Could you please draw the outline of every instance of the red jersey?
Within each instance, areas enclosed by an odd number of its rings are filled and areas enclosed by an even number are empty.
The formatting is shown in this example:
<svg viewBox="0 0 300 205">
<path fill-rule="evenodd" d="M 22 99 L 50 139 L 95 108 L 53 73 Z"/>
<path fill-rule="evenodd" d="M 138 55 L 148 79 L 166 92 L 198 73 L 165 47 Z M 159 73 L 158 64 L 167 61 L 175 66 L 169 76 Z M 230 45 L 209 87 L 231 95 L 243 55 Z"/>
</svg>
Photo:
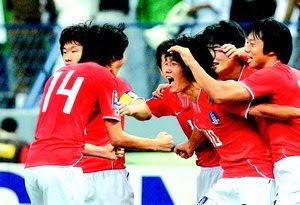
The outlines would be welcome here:
<svg viewBox="0 0 300 205">
<path fill-rule="evenodd" d="M 88 156 L 84 156 L 80 162 L 80 166 L 82 167 L 84 173 L 96 172 L 99 171 L 115 169 L 125 169 L 125 156 L 116 160 L 111 160 L 103 158 Z M 87 126 L 86 131 L 87 134 L 85 138 L 85 142 L 91 144 L 99 146 L 103 146 L 109 144 L 109 139 L 104 120 L 103 120 L 101 116 L 102 115 L 98 116 Z M 122 78 L 116 77 L 117 84 L 118 88 L 118 93 L 120 97 L 125 93 L 133 90 L 131 86 Z M 124 123 L 126 118 L 122 117 L 122 126 L 124 130 Z"/>
<path fill-rule="evenodd" d="M 299 80 L 300 82 L 300 70 L 293 68 L 292 67 L 292 71 L 296 74 L 298 81 L 298 82 L 300 86 Z"/>
<path fill-rule="evenodd" d="M 113 75 L 106 68 L 94 63 L 84 63 L 82 64 L 72 65 L 61 68 L 50 77 L 46 83 L 43 94 L 40 112 L 35 135 L 35 140 L 31 145 L 26 162 L 26 167 L 32 167 L 49 165 L 58 166 L 77 166 L 78 161 L 82 158 L 82 154 L 84 143 L 84 131 L 88 123 L 94 119 L 100 112 L 104 119 L 109 119 L 120 120 L 117 100 L 117 84 Z"/>
<path fill-rule="evenodd" d="M 273 167 L 270 153 L 266 146 L 263 142 L 255 128 L 247 120 L 240 117 L 238 115 L 245 116 L 245 108 L 246 104 L 237 104 L 237 103 L 229 105 L 223 104 L 222 105 L 213 103 L 205 92 L 201 90 L 196 105 L 195 103 L 196 117 L 195 124 L 198 129 L 201 130 L 214 145 L 220 157 L 220 164 L 224 171 L 223 178 L 246 177 L 262 177 L 273 178 Z"/>
<path fill-rule="evenodd" d="M 225 104 L 215 104 L 204 91 L 201 91 L 198 97 L 197 102 L 194 106 L 196 113 L 196 125 L 211 141 L 215 146 L 221 158 L 220 163 L 221 166 L 224 170 L 224 178 L 241 177 L 258 177 L 262 176 L 264 177 L 273 178 L 273 165 L 272 165 L 270 153 L 266 146 L 263 142 L 253 124 L 240 117 L 241 116 L 245 118 L 250 104 L 249 102 Z M 240 74 L 239 81 L 245 78 L 257 71 L 257 70 L 247 66 L 244 66 Z"/>
<path fill-rule="evenodd" d="M 267 96 L 269 100 L 269 103 L 281 105 L 285 105 L 300 108 L 300 95 L 299 80 L 295 74 L 296 70 L 280 62 L 278 62 L 270 68 L 265 68 L 258 71 L 245 80 L 241 81 L 251 94 L 253 99 L 258 98 L 263 96 Z M 300 156 L 300 140 L 299 136 L 300 130 L 300 119 L 293 119 L 286 121 L 267 119 L 264 122 L 265 133 L 267 133 L 270 143 L 272 155 L 274 163 L 285 157 L 292 156 Z"/>
<path fill-rule="evenodd" d="M 177 119 L 181 127 L 185 134 L 188 138 L 190 137 L 194 128 L 193 122 L 194 120 L 194 112 L 191 106 L 191 102 L 188 97 L 183 98 L 176 94 L 170 92 L 170 88 L 168 86 L 164 91 L 162 99 L 154 97 L 146 101 L 153 115 L 157 117 L 168 116 L 175 116 Z M 196 165 L 204 167 L 211 167 L 219 165 L 219 157 L 215 149 L 210 142 L 207 140 L 202 143 L 198 147 L 196 152 L 197 158 Z"/>
</svg>

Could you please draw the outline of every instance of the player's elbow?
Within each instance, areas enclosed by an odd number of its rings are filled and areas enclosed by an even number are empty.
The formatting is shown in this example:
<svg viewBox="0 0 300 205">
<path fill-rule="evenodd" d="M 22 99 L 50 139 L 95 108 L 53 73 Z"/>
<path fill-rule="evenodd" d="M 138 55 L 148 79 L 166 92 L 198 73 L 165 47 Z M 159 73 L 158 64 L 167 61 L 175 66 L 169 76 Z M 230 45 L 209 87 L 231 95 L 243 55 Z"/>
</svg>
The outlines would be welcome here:
<svg viewBox="0 0 300 205">
<path fill-rule="evenodd" d="M 214 103 L 219 104 L 221 104 L 227 102 L 228 100 L 225 95 L 221 94 L 216 94 L 211 97 Z"/>
<path fill-rule="evenodd" d="M 139 117 L 138 121 L 139 120 L 142 121 L 146 121 L 151 119 L 152 116 L 151 113 L 145 113 L 143 116 Z"/>
<path fill-rule="evenodd" d="M 138 120 L 143 121 L 150 120 L 152 116 L 152 115 L 151 111 L 147 105 L 144 105 L 140 107 L 143 108 L 139 111 L 141 112 L 137 112 L 133 114 L 133 118 L 134 117 Z"/>
<path fill-rule="evenodd" d="M 119 147 L 122 146 L 122 141 L 120 137 L 111 137 L 110 140 L 111 145 L 115 147 Z"/>
<path fill-rule="evenodd" d="M 214 98 L 214 102 L 217 104 L 221 104 L 225 102 L 225 100 L 221 98 Z"/>
</svg>

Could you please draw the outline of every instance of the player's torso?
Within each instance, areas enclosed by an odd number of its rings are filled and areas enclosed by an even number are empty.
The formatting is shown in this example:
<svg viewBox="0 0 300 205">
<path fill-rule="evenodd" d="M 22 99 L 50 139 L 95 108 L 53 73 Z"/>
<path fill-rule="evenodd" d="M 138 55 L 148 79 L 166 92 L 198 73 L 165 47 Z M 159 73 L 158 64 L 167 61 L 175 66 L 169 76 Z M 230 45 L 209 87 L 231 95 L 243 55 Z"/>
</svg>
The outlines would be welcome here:
<svg viewBox="0 0 300 205">
<path fill-rule="evenodd" d="M 281 159 L 288 156 L 300 156 L 300 149 L 299 151 L 300 144 L 300 140 L 299 136 L 300 130 L 300 119 L 291 119 L 286 121 L 269 119 L 265 119 L 263 124 L 259 124 L 260 128 L 263 125 L 263 129 L 266 130 L 270 142 L 273 161 L 276 162 Z M 269 103 L 281 105 L 286 105 L 300 108 L 300 98 L 299 71 L 284 64 L 279 63 L 272 68 L 268 68 L 265 72 L 266 76 L 270 72 L 276 72 L 279 77 L 279 80 L 274 80 L 274 83 L 280 86 L 276 86 L 276 89 L 272 89 L 268 97 Z"/>
<path fill-rule="evenodd" d="M 28 166 L 51 165 L 64 165 L 68 166 L 76 164 L 82 156 L 82 151 L 84 143 L 84 130 L 87 124 L 101 111 L 97 105 L 98 92 L 95 85 L 96 81 L 94 75 L 98 76 L 102 75 L 113 78 L 107 73 L 108 71 L 100 69 L 98 65 L 93 63 L 81 64 L 77 66 L 70 66 L 62 68 L 53 74 L 46 83 L 41 104 L 41 107 L 34 141 L 31 146 L 26 164 Z"/>
<path fill-rule="evenodd" d="M 80 166 L 83 168 L 83 172 L 86 173 L 94 172 L 113 169 L 125 169 L 125 157 L 120 158 L 117 160 L 111 160 L 103 158 L 96 157 L 90 156 L 84 156 L 80 162 Z M 106 145 L 110 142 L 105 124 L 101 114 L 99 114 L 96 118 L 89 123 L 86 128 L 85 142 L 88 143 L 99 146 L 102 146 Z M 125 92 L 132 91 L 131 86 L 124 80 L 117 77 L 116 79 L 117 83 L 118 96 L 121 97 Z M 121 117 L 121 121 L 123 129 L 125 124 L 125 117 Z"/>
<path fill-rule="evenodd" d="M 176 117 L 183 131 L 188 139 L 191 135 L 194 128 L 195 130 L 194 121 L 194 117 L 195 113 L 190 100 L 188 97 L 182 97 L 177 94 L 171 93 L 169 89 L 165 89 L 163 99 L 149 99 L 155 103 L 156 101 L 155 107 L 148 103 L 149 107 L 154 113 L 154 115 L 158 115 L 159 117 L 164 116 L 171 115 Z M 215 149 L 209 141 L 207 141 L 200 144 L 196 151 L 197 158 L 196 165 L 204 167 L 213 167 L 219 165 L 219 157 Z M 166 111 L 160 111 L 154 108 L 157 107 L 164 107 Z"/>
<path fill-rule="evenodd" d="M 220 105 L 216 104 L 211 100 L 209 98 L 205 92 L 201 92 L 197 102 L 198 110 L 195 122 L 196 126 L 202 130 L 202 131 L 217 149 L 221 159 L 220 164 L 224 170 L 224 177 L 260 176 L 261 176 L 254 167 L 256 167 L 268 177 L 272 177 L 272 166 L 270 154 L 268 150 L 260 138 L 257 131 L 244 119 L 234 114 L 229 114 L 223 111 L 227 105 Z"/>
</svg>

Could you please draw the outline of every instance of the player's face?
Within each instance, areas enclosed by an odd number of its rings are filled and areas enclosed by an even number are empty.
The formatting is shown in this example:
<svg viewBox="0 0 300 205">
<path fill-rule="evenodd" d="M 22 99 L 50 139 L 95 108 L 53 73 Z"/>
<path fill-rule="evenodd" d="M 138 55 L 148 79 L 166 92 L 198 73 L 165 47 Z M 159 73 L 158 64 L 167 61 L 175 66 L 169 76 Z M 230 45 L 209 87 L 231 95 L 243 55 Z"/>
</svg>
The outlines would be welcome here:
<svg viewBox="0 0 300 205">
<path fill-rule="evenodd" d="M 234 60 L 233 58 L 229 58 L 223 51 L 219 49 L 221 46 L 217 44 L 213 44 L 215 45 L 209 45 L 208 47 L 214 59 L 214 64 L 212 68 L 220 77 L 229 75 L 233 70 L 234 66 Z"/>
<path fill-rule="evenodd" d="M 74 42 L 67 43 L 64 45 L 63 50 L 63 55 L 62 55 L 65 65 L 76 64 L 80 59 L 82 55 L 83 47 L 79 42 L 73 41 Z"/>
<path fill-rule="evenodd" d="M 263 52 L 264 42 L 253 34 L 254 33 L 250 33 L 247 39 L 247 44 L 245 48 L 245 52 L 246 52 L 250 60 L 248 61 L 249 65 L 250 66 L 258 69 L 266 67 L 265 66 L 267 61 L 268 55 L 265 55 Z"/>
<path fill-rule="evenodd" d="M 165 55 L 162 55 L 161 60 L 161 72 L 163 76 L 170 85 L 170 90 L 172 93 L 176 93 L 181 92 L 189 85 L 189 82 L 187 80 L 183 71 L 183 67 L 177 62 L 170 59 L 170 57 L 165 58 Z"/>
</svg>

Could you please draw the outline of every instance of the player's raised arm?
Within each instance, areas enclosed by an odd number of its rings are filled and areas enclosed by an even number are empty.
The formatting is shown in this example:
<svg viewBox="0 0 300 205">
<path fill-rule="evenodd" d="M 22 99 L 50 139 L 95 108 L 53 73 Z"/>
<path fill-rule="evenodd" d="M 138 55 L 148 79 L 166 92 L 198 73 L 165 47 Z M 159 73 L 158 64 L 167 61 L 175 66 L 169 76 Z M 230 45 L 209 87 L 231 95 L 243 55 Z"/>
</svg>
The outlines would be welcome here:
<svg viewBox="0 0 300 205">
<path fill-rule="evenodd" d="M 191 70 L 193 74 L 196 81 L 202 89 L 204 89 L 209 96 L 213 99 L 215 103 L 222 103 L 230 101 L 234 101 L 249 100 L 251 99 L 251 95 L 244 86 L 237 82 L 232 80 L 224 81 L 218 81 L 211 77 L 199 64 L 195 59 L 189 49 L 181 46 L 174 46 L 169 49 L 169 52 L 175 52 L 179 53 L 185 63 Z"/>
</svg>

